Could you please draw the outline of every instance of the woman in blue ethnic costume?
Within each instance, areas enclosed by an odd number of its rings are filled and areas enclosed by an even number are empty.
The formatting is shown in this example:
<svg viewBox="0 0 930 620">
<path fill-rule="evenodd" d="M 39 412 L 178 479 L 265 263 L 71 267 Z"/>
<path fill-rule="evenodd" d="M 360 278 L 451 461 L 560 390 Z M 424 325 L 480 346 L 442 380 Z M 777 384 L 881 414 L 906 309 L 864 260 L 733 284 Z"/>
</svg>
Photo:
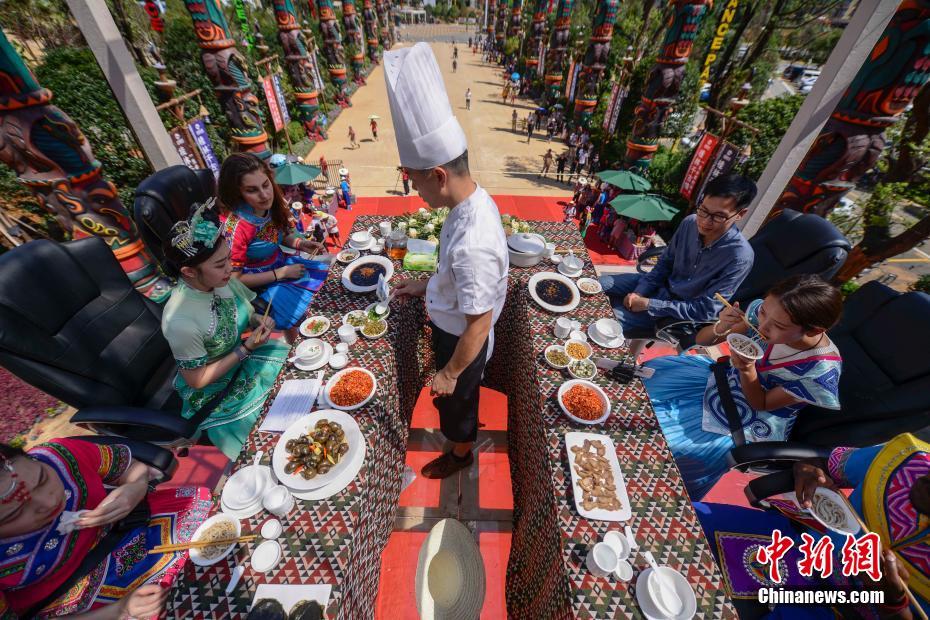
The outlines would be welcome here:
<svg viewBox="0 0 930 620">
<path fill-rule="evenodd" d="M 754 338 L 764 349 L 764 357 L 754 362 L 731 351 L 730 365 L 726 373 L 746 441 L 778 441 L 787 439 L 798 411 L 809 403 L 828 409 L 839 409 L 838 387 L 841 368 L 841 356 L 826 332 L 838 321 L 842 311 L 842 299 L 839 291 L 816 276 L 801 275 L 789 278 L 774 285 L 764 299 L 750 302 L 745 317 L 765 337 L 764 341 L 746 325 L 737 304 L 734 309 L 724 308 L 716 323 L 700 330 L 697 344 L 707 345 L 722 342 L 730 332 L 742 333 Z M 692 501 L 701 500 L 727 470 L 726 455 L 735 446 L 720 396 L 710 357 L 696 355 L 657 358 L 645 364 L 656 371 L 653 377 L 644 381 L 665 437 L 680 469 Z"/>
<path fill-rule="evenodd" d="M 904 433 L 884 445 L 858 449 L 845 447 L 833 450 L 827 460 L 798 462 L 794 468 L 796 496 L 807 509 L 817 486 L 852 488 L 850 503 L 871 531 L 877 533 L 881 541 L 883 577 L 877 585 L 863 574 L 855 582 L 842 575 L 844 536 L 827 530 L 789 498 L 769 499 L 770 511 L 708 503 L 696 503 L 695 508 L 723 574 L 728 593 L 734 601 L 743 620 L 761 617 L 793 619 L 835 618 L 914 618 L 901 583 L 906 583 L 925 613 L 930 614 L 930 445 Z M 757 591 L 764 587 L 842 589 L 882 588 L 885 592 L 884 604 L 876 607 L 859 605 L 833 609 L 826 606 L 776 606 L 770 610 L 757 603 Z M 828 579 L 801 576 L 798 569 L 803 532 L 817 540 L 827 534 L 833 542 L 833 573 Z M 767 568 L 758 561 L 757 553 L 760 546 L 770 545 L 775 528 L 793 539 L 794 545 L 780 563 L 780 584 L 771 583 Z"/>
<path fill-rule="evenodd" d="M 183 401 L 182 415 L 188 419 L 207 405 L 212 410 L 199 427 L 231 461 L 238 456 L 287 357 L 290 345 L 268 338 L 275 327 L 274 319 L 254 313 L 251 303 L 256 294 L 232 276 L 229 247 L 222 239 L 212 200 L 197 208 L 189 221 L 177 222 L 164 248 L 169 267 L 179 279 L 163 312 L 162 329 L 180 369 L 174 383 Z M 252 333 L 243 343 L 242 336 L 251 327 Z"/>
<path fill-rule="evenodd" d="M 205 488 L 185 487 L 148 492 L 151 470 L 142 463 L 134 461 L 127 445 L 100 445 L 75 439 L 57 439 L 25 452 L 0 443 L 0 618 L 45 618 L 83 614 L 80 618 L 152 618 L 164 610 L 170 587 L 181 572 L 188 558 L 188 551 L 149 555 L 147 551 L 157 545 L 187 542 L 209 513 L 212 494 Z M 97 565 L 84 574 L 79 569 L 84 558 L 112 535 L 119 539 Z M 135 527 L 123 520 L 134 509 L 147 506 Z M 114 526 L 122 520 L 124 527 Z"/>
<path fill-rule="evenodd" d="M 297 232 L 281 191 L 269 166 L 256 156 L 245 153 L 236 153 L 226 158 L 222 165 L 219 180 L 219 199 L 225 217 L 224 235 L 230 247 L 234 277 L 249 288 L 258 292 L 264 300 L 272 303 L 271 315 L 279 328 L 287 329 L 289 341 L 295 339 L 297 325 L 304 319 L 315 292 L 322 286 L 328 271 L 328 263 L 305 259 L 296 254 L 289 256 L 280 250 L 282 245 L 301 251 L 317 253 L 323 245 L 305 238 Z"/>
</svg>

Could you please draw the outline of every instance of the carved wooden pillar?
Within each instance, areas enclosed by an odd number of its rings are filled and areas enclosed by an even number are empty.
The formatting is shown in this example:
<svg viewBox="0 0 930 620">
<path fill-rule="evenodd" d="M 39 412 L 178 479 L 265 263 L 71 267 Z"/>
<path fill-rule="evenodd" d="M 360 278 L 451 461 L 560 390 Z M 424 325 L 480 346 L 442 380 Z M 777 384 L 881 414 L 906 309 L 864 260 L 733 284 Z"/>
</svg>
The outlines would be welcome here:
<svg viewBox="0 0 930 620">
<path fill-rule="evenodd" d="M 578 92 L 575 101 L 575 112 L 582 124 L 586 127 L 597 104 L 600 83 L 609 58 L 611 41 L 619 4 L 619 0 L 601 0 L 597 6 L 597 10 L 594 17 L 591 37 L 584 57 L 579 79 Z"/>
<path fill-rule="evenodd" d="M 380 50 L 379 37 L 378 18 L 373 0 L 363 0 L 363 19 L 369 58 L 371 62 L 377 64 L 379 59 L 379 48 Z"/>
<path fill-rule="evenodd" d="M 497 11 L 495 29 L 495 39 L 496 49 L 503 51 L 504 44 L 507 37 L 510 12 L 510 7 L 509 0 L 499 0 Z"/>
<path fill-rule="evenodd" d="M 342 42 L 342 37 L 336 17 L 332 0 L 319 0 L 318 4 L 319 12 L 319 26 L 324 42 L 322 51 L 326 62 L 330 78 L 336 89 L 336 102 L 343 107 L 351 106 L 345 94 L 345 86 L 347 79 L 347 70 L 345 66 L 345 54 Z"/>
<path fill-rule="evenodd" d="M 544 78 L 548 93 L 547 96 L 550 103 L 558 99 L 560 95 L 565 67 L 566 50 L 569 44 L 571 14 L 575 0 L 559 0 L 556 12 L 556 18 L 545 59 Z"/>
<path fill-rule="evenodd" d="M 525 47 L 525 58 L 526 72 L 528 77 L 532 78 L 536 76 L 539 63 L 539 59 L 542 48 L 545 44 L 546 32 L 546 19 L 549 0 L 536 0 L 534 9 L 532 25 L 529 35 L 529 42 Z"/>
<path fill-rule="evenodd" d="M 342 4 L 343 12 L 343 22 L 346 34 L 346 46 L 351 61 L 354 81 L 358 84 L 365 84 L 364 74 L 365 65 L 364 44 L 361 23 L 357 12 L 355 0 L 343 0 Z"/>
<path fill-rule="evenodd" d="M 296 10 L 291 0 L 275 0 L 273 5 L 278 31 L 278 37 L 284 52 L 284 61 L 294 89 L 294 95 L 297 105 L 297 115 L 309 138 L 314 141 L 321 141 L 326 137 L 317 124 L 317 113 L 319 109 L 319 93 L 314 83 L 313 74 L 313 61 L 308 54 L 303 34 L 297 20 Z"/>
</svg>

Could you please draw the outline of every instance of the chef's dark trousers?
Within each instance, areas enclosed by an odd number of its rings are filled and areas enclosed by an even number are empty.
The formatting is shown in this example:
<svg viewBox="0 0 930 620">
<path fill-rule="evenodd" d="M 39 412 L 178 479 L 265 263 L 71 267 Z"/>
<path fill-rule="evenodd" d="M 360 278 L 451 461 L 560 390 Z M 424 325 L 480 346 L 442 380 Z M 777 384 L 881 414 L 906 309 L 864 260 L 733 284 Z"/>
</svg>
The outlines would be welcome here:
<svg viewBox="0 0 930 620">
<path fill-rule="evenodd" d="M 443 434 L 448 440 L 458 443 L 474 442 L 477 437 L 478 423 L 479 389 L 485 367 L 489 343 L 486 339 L 480 351 L 468 367 L 459 375 L 453 395 L 433 398 L 433 401 L 440 414 L 440 428 Z M 444 331 L 431 322 L 433 350 L 437 372 L 443 368 L 453 356 L 459 337 Z"/>
</svg>

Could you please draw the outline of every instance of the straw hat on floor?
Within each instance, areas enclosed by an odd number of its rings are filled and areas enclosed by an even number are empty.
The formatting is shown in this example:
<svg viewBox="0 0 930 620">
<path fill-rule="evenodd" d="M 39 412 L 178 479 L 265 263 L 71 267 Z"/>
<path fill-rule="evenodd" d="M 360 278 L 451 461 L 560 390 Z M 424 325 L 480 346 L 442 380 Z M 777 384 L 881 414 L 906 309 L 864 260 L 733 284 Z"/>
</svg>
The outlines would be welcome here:
<svg viewBox="0 0 930 620">
<path fill-rule="evenodd" d="M 420 549 L 416 575 L 416 601 L 421 620 L 474 620 L 479 617 L 485 595 L 485 571 L 480 552 L 473 535 L 463 524 L 454 519 L 444 519 L 434 526 Z"/>
</svg>

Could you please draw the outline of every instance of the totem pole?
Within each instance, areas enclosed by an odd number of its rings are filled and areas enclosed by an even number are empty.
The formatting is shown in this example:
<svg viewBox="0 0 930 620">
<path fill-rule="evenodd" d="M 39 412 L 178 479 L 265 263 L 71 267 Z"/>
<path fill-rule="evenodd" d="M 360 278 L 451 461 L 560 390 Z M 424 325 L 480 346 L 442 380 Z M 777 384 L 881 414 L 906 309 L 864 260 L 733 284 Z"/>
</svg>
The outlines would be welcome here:
<svg viewBox="0 0 930 620">
<path fill-rule="evenodd" d="M 826 215 L 846 192 L 853 188 L 857 179 L 874 166 L 886 144 L 885 129 L 894 124 L 930 76 L 930 0 L 907 0 L 901 4 L 865 63 L 860 69 L 780 197 L 769 218 L 774 217 L 785 208 Z"/>
<path fill-rule="evenodd" d="M 147 250 L 129 213 L 120 200 L 115 186 L 103 177 L 101 165 L 95 158 L 88 140 L 71 118 L 51 103 L 52 93 L 41 87 L 9 42 L 4 33 L 0 30 L 0 160 L 14 170 L 20 181 L 31 189 L 41 206 L 53 215 L 62 229 L 71 233 L 73 239 L 98 236 L 106 241 L 136 289 L 157 302 L 166 300 L 171 285 L 159 276 L 155 262 Z"/>
<path fill-rule="evenodd" d="M 342 4 L 343 12 L 343 22 L 346 34 L 346 46 L 351 59 L 353 74 L 355 83 L 360 84 L 365 84 L 365 79 L 363 74 L 365 62 L 362 28 L 356 9 L 355 0 L 343 0 Z"/>
<path fill-rule="evenodd" d="M 575 102 L 575 112 L 583 126 L 587 126 L 591 116 L 597 104 L 599 85 L 608 61 L 610 50 L 610 44 L 617 15 L 619 0 L 602 0 L 598 3 L 593 22 L 593 28 L 589 44 L 584 57 L 579 79 L 578 92 Z"/>
<path fill-rule="evenodd" d="M 527 76 L 531 78 L 536 76 L 539 63 L 540 53 L 544 44 L 546 33 L 547 10 L 549 4 L 549 0 L 536 0 L 530 34 L 530 42 L 526 47 L 525 63 Z"/>
<path fill-rule="evenodd" d="M 336 102 L 343 108 L 350 106 L 344 90 L 347 79 L 347 71 L 345 65 L 341 33 L 336 19 L 334 6 L 332 0 L 320 0 L 318 4 L 319 8 L 319 24 L 324 43 L 323 55 L 326 60 L 330 78 L 336 89 Z"/>
<path fill-rule="evenodd" d="M 560 96 L 561 88 L 565 66 L 566 49 L 568 48 L 570 36 L 570 23 L 574 0 L 559 0 L 556 12 L 556 18 L 545 59 L 544 78 L 548 91 L 547 98 L 550 103 L 554 103 Z"/>
<path fill-rule="evenodd" d="M 390 6 L 389 2 L 376 1 L 376 9 L 380 26 L 380 39 L 385 49 L 391 49 L 393 46 L 393 28 L 391 23 Z"/>
<path fill-rule="evenodd" d="M 520 38 L 522 35 L 522 10 L 523 0 L 513 0 L 510 21 L 510 29 L 508 33 L 508 37 L 515 37 Z"/>
<path fill-rule="evenodd" d="M 273 7 L 277 24 L 279 41 L 284 51 L 284 61 L 293 85 L 299 120 L 302 124 L 309 139 L 316 142 L 326 138 L 317 124 L 317 113 L 319 109 L 319 93 L 314 84 L 313 71 L 313 60 L 309 57 L 302 32 L 297 20 L 296 10 L 291 0 L 274 0 Z"/>
<path fill-rule="evenodd" d="M 487 39 L 489 43 L 495 41 L 495 24 L 497 13 L 497 0 L 487 0 Z"/>
<path fill-rule="evenodd" d="M 377 64 L 379 59 L 378 19 L 373 0 L 363 0 L 363 19 L 369 59 L 372 63 Z"/>
<path fill-rule="evenodd" d="M 648 75 L 641 99 L 634 112 L 634 118 L 631 134 L 627 141 L 627 146 L 623 168 L 644 171 L 649 165 L 656 150 L 661 129 L 679 92 L 685 69 L 700 22 L 712 4 L 712 0 L 672 0 L 673 12 L 664 40 L 655 64 Z"/>
<path fill-rule="evenodd" d="M 225 18 L 216 0 L 183 0 L 192 18 L 198 44 L 202 50 L 201 58 L 206 73 L 214 86 L 215 93 L 228 120 L 232 136 L 238 150 L 250 152 L 264 159 L 271 155 L 264 128 L 258 99 L 252 92 L 252 81 L 248 74 L 246 61 L 237 48 Z"/>
<path fill-rule="evenodd" d="M 497 10 L 495 30 L 495 44 L 498 51 L 503 52 L 508 30 L 508 23 L 510 12 L 509 0 L 499 0 Z"/>
</svg>

